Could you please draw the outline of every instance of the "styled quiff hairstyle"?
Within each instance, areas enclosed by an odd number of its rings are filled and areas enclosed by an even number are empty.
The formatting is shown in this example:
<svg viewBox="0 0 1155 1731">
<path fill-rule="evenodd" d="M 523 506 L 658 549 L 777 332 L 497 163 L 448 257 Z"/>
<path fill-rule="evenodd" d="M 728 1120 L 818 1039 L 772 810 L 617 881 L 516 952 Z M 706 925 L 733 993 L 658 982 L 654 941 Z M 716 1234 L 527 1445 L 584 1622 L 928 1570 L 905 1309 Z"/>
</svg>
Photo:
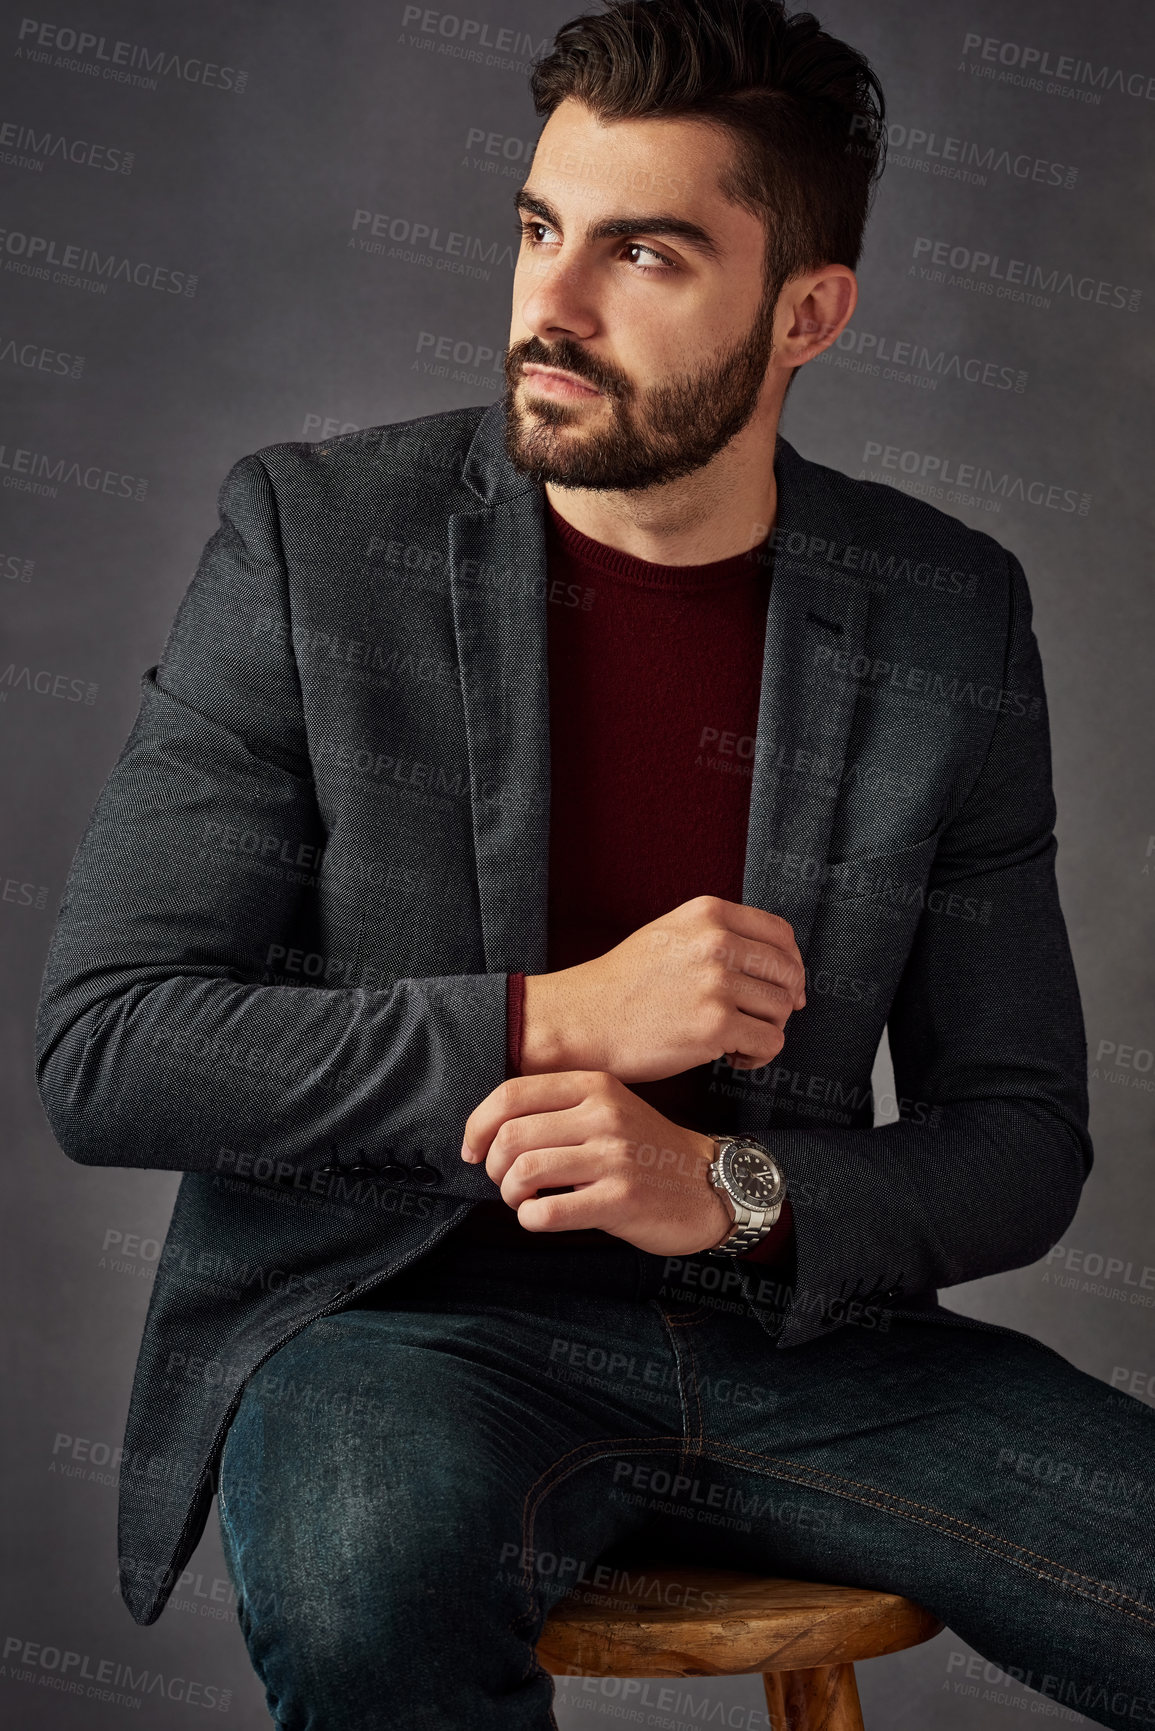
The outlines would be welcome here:
<svg viewBox="0 0 1155 1731">
<path fill-rule="evenodd" d="M 861 53 L 825 32 L 809 12 L 786 15 L 783 0 L 603 0 L 604 12 L 579 16 L 558 29 L 552 50 L 535 64 L 530 81 L 537 114 L 548 117 L 566 97 L 580 102 L 602 121 L 663 117 L 692 117 L 726 129 L 734 142 L 734 159 L 720 181 L 724 195 L 764 222 L 766 295 L 773 305 L 790 277 L 836 262 L 854 269 L 860 256 L 866 219 L 885 153 L 885 99 L 877 77 Z"/>
</svg>

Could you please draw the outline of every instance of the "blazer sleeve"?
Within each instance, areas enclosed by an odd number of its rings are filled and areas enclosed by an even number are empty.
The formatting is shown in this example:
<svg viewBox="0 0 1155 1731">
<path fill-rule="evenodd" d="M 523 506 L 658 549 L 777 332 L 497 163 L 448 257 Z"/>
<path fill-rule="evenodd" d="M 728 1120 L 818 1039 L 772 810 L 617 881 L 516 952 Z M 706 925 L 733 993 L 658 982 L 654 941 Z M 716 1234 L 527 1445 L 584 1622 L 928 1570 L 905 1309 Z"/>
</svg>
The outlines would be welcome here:
<svg viewBox="0 0 1155 1731">
<path fill-rule="evenodd" d="M 917 1104 L 910 1116 L 874 1129 L 786 1128 L 772 1135 L 786 1172 L 800 1180 L 795 1201 L 796 1282 L 778 1344 L 797 1345 L 853 1317 L 856 1300 L 902 1305 L 904 1298 L 1033 1263 L 1058 1240 L 1074 1214 L 1093 1156 L 1088 1127 L 1087 1053 L 1078 987 L 1055 879 L 1055 811 L 1045 690 L 1026 580 L 1017 559 L 1007 553 L 1010 594 L 1008 636 L 999 706 L 985 760 L 941 833 L 916 934 L 887 1020 L 897 1095 Z M 950 917 L 950 908 L 966 909 L 968 897 L 984 918 Z"/>
<path fill-rule="evenodd" d="M 137 719 L 93 810 L 70 868 L 46 961 L 36 1021 L 36 1067 L 41 1101 L 61 1149 L 79 1163 L 210 1173 L 233 1169 L 243 1154 L 249 1170 L 315 1170 L 335 1164 L 380 1165 L 395 1157 L 418 1167 L 429 1189 L 467 1198 L 492 1196 L 492 1180 L 459 1157 L 465 1118 L 505 1076 L 505 974 L 400 979 L 381 991 L 346 985 L 255 983 L 303 911 L 308 871 L 262 874 L 212 841 L 229 827 L 279 838 L 283 858 L 320 860 L 326 835 L 315 797 L 273 488 L 259 455 L 234 465 L 219 490 L 220 521 L 177 612 L 160 663 L 143 674 Z"/>
</svg>

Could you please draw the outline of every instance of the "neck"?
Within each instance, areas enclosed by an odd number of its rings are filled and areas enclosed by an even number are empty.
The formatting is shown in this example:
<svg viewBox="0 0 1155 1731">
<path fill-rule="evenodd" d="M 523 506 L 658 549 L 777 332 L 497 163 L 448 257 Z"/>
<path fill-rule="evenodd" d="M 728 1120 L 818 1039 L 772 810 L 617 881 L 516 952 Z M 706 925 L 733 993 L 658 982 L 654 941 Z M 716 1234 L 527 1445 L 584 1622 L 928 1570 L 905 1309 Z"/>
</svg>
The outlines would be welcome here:
<svg viewBox="0 0 1155 1731">
<path fill-rule="evenodd" d="M 706 465 L 681 479 L 633 491 L 601 491 L 565 487 L 549 481 L 544 487 L 549 501 L 566 521 L 594 540 L 641 559 L 670 566 L 704 564 L 741 554 L 761 544 L 776 521 L 777 495 L 773 461 L 779 415 L 756 417 Z"/>
</svg>

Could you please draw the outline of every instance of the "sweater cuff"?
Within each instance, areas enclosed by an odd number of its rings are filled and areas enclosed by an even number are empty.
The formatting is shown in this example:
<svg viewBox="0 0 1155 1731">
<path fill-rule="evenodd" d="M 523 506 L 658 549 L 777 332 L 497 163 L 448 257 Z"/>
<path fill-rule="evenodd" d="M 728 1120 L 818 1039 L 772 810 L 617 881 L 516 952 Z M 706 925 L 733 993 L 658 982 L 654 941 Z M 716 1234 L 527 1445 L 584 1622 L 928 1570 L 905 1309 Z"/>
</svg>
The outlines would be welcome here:
<svg viewBox="0 0 1155 1731">
<path fill-rule="evenodd" d="M 506 1005 L 507 1019 L 506 1060 L 506 1079 L 521 1074 L 522 1029 L 524 1020 L 525 973 L 510 973 L 507 977 Z"/>
<path fill-rule="evenodd" d="M 737 1260 L 764 1263 L 777 1261 L 785 1252 L 791 1240 L 793 1231 L 791 1206 L 789 1196 L 784 1201 L 779 1218 L 766 1236 Z"/>
</svg>

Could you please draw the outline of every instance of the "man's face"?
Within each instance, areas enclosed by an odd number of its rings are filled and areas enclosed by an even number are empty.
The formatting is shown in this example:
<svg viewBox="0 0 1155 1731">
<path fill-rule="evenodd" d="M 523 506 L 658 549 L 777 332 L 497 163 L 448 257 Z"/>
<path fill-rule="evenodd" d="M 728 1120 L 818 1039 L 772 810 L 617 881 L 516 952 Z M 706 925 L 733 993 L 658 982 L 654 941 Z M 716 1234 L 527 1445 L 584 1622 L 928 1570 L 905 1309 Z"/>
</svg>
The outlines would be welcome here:
<svg viewBox="0 0 1155 1731">
<path fill-rule="evenodd" d="M 655 119 L 601 123 L 583 106 L 568 98 L 554 111 L 542 133 L 526 186 L 517 194 L 523 238 L 514 283 L 510 344 L 505 363 L 506 449 L 515 468 L 539 481 L 597 490 L 633 490 L 680 478 L 709 462 L 769 402 L 772 308 L 765 303 L 763 223 L 722 196 L 717 179 L 733 150 L 727 135 L 699 121 Z"/>
</svg>

